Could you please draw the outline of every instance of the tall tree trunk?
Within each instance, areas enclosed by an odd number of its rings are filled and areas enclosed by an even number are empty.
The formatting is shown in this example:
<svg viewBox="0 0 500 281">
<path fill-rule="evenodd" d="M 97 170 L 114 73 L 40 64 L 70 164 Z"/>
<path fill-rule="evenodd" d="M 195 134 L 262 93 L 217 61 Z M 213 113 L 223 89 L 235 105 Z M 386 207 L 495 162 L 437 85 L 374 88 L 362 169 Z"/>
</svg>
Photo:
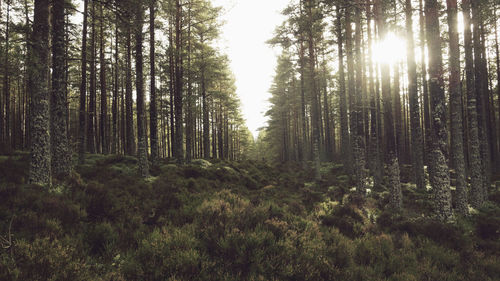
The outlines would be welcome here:
<svg viewBox="0 0 500 281">
<path fill-rule="evenodd" d="M 384 127 L 385 135 L 386 157 L 386 173 L 389 187 L 391 194 L 390 204 L 393 209 L 398 210 L 402 209 L 402 195 L 400 179 L 400 173 L 398 160 L 394 127 L 394 122 L 391 91 L 390 74 L 389 64 L 386 62 L 381 62 L 381 74 L 382 90 L 384 114 Z M 377 19 L 377 23 L 380 38 L 384 38 L 387 33 L 385 9 L 383 0 L 376 0 L 376 4 L 375 8 L 376 12 L 375 17 Z"/>
<path fill-rule="evenodd" d="M 191 49 L 192 45 L 191 32 L 191 0 L 188 5 L 188 11 L 187 20 L 188 24 L 187 31 L 187 89 L 187 94 L 186 101 L 187 99 L 186 122 L 186 162 L 190 163 L 192 158 L 193 152 L 193 133 L 194 129 L 193 112 L 193 106 L 192 83 L 191 60 L 191 56 L 192 52 Z"/>
<path fill-rule="evenodd" d="M 112 105 L 112 137 L 113 137 L 112 142 L 111 151 L 113 154 L 117 154 L 119 145 L 118 128 L 119 121 L 118 121 L 119 91 L 119 81 L 118 83 L 119 75 L 119 50 L 118 45 L 119 43 L 118 16 L 116 16 L 115 21 L 115 39 L 114 62 L 114 83 Z"/>
<path fill-rule="evenodd" d="M 328 84 L 327 75 L 326 62 L 323 62 L 323 107 L 324 111 L 323 111 L 325 127 L 325 134 L 326 158 L 329 162 L 333 160 L 333 149 L 331 133 L 331 127 L 330 123 L 331 121 L 330 114 L 330 110 L 328 98 Z M 323 57 L 324 59 L 324 53 Z"/>
<path fill-rule="evenodd" d="M 83 25 L 82 33 L 81 62 L 81 74 L 79 114 L 79 143 L 78 147 L 79 159 L 79 163 L 83 165 L 84 159 L 84 155 L 86 151 L 86 109 L 87 73 L 87 30 L 88 0 L 84 0 Z"/>
<path fill-rule="evenodd" d="M 313 0 L 308 0 L 308 4 L 307 11 L 310 22 L 308 30 L 308 35 L 307 39 L 309 55 L 309 62 L 310 86 L 311 96 L 312 118 L 312 134 L 313 156 L 315 176 L 315 180 L 319 181 L 321 179 L 320 168 L 320 157 L 319 153 L 320 137 L 320 128 L 318 95 L 317 90 L 316 80 L 315 57 L 315 50 L 313 32 L 312 25 L 313 27 L 313 9 L 312 9 L 314 5 Z"/>
<path fill-rule="evenodd" d="M 337 8 L 336 33 L 338 45 L 339 81 L 339 92 L 340 100 L 339 104 L 340 108 L 340 116 L 341 138 L 341 144 L 342 158 L 344 162 L 344 166 L 347 168 L 347 172 L 351 170 L 350 166 L 351 164 L 349 151 L 350 151 L 349 129 L 348 125 L 347 102 L 345 79 L 344 63 L 343 42 L 344 40 L 342 34 L 342 23 L 341 14 L 342 16 L 340 5 L 338 5 Z"/>
<path fill-rule="evenodd" d="M 432 128 L 432 138 L 430 169 L 429 175 L 435 198 L 434 205 L 437 218 L 442 221 L 450 221 L 453 217 L 451 201 L 450 179 L 446 155 L 447 140 L 446 117 L 446 109 L 444 88 L 441 42 L 439 24 L 439 6 L 437 0 L 425 0 L 425 6 L 427 41 L 429 52 L 429 87 L 431 99 L 431 110 L 433 119 Z"/>
<path fill-rule="evenodd" d="M 495 53 L 496 57 L 497 77 L 497 89 L 498 115 L 498 119 L 497 123 L 498 127 L 497 134 L 498 138 L 498 142 L 495 144 L 498 152 L 499 151 L 500 153 L 500 82 L 500 57 L 499 44 L 498 35 L 497 14 L 497 9 L 495 6 L 495 18 L 494 22 L 495 38 Z M 500 159 L 497 159 L 497 164 L 499 160 L 500 162 Z M 497 167 L 497 172 L 498 170 L 498 165 L 496 165 Z"/>
<path fill-rule="evenodd" d="M 143 73 L 143 33 L 142 33 L 144 17 L 144 9 L 142 6 L 142 2 L 140 2 L 135 15 L 136 17 L 135 28 L 135 47 L 136 79 L 137 109 L 137 120 L 138 142 L 139 171 L 143 177 L 147 177 L 149 174 L 147 145 L 146 124 L 144 88 Z"/>
<path fill-rule="evenodd" d="M 481 32 L 480 28 L 483 20 L 478 1 L 471 1 L 472 15 L 473 35 L 474 64 L 476 98 L 477 100 L 478 123 L 478 127 L 482 164 L 483 188 L 482 194 L 485 200 L 487 200 L 488 192 L 488 188 L 490 185 L 491 168 L 490 153 L 491 153 L 489 143 L 487 123 L 488 123 L 486 111 L 488 101 L 487 96 L 487 83 L 485 84 L 483 79 L 487 79 L 486 62 L 486 58 L 483 56 L 481 38 Z"/>
<path fill-rule="evenodd" d="M 51 170 L 50 127 L 50 115 L 49 102 L 50 98 L 49 87 L 49 0 L 35 0 L 33 28 L 29 60 L 29 86 L 31 98 L 31 130 L 31 155 L 29 173 L 29 182 L 34 184 L 47 185 L 51 185 Z"/>
<path fill-rule="evenodd" d="M 481 169 L 482 165 L 480 147 L 478 123 L 477 102 L 475 91 L 474 64 L 472 42 L 471 19 L 471 7 L 470 0 L 463 0 L 462 4 L 464 27 L 464 39 L 465 61 L 467 104 L 467 115 L 469 142 L 469 156 L 470 168 L 468 172 L 471 179 L 470 184 L 471 187 L 470 200 L 471 205 L 476 208 L 480 207 L 484 203 L 483 188 L 483 181 Z"/>
<path fill-rule="evenodd" d="M 451 127 L 451 148 L 452 162 L 456 172 L 456 204 L 458 212 L 462 215 L 468 215 L 467 196 L 467 185 L 465 177 L 466 172 L 465 167 L 463 140 L 462 122 L 462 94 L 460 82 L 460 56 L 458 26 L 457 16 L 458 14 L 457 0 L 447 0 L 447 7 L 450 47 L 449 60 L 450 76 L 449 81 L 450 97 Z"/>
<path fill-rule="evenodd" d="M 5 142 L 5 146 L 10 149 L 10 95 L 9 72 L 9 64 L 10 34 L 10 0 L 7 0 L 7 9 L 5 29 L 5 39 L 4 62 L 3 93 L 3 97 L 0 98 L 0 143 Z M 5 121 L 3 114 L 4 108 L 5 107 Z M 2 102 L 4 105 L 4 107 L 2 106 Z"/>
<path fill-rule="evenodd" d="M 169 24 L 169 90 L 170 94 L 169 101 L 170 129 L 170 133 L 171 153 L 172 157 L 176 157 L 175 129 L 174 108 L 175 84 L 175 76 L 174 53 L 173 29 L 173 16 Z"/>
<path fill-rule="evenodd" d="M 157 101 L 156 86 L 155 51 L 155 8 L 156 0 L 151 0 L 149 6 L 150 13 L 149 18 L 150 47 L 150 74 L 151 78 L 150 83 L 150 132 L 151 154 L 151 159 L 155 162 L 158 158 L 158 124 Z"/>
<path fill-rule="evenodd" d="M 69 148 L 67 128 L 67 98 L 65 90 L 65 33 L 64 0 L 53 0 L 52 17 L 52 92 L 50 102 L 50 125 L 52 164 L 52 174 L 55 176 L 66 176 L 70 174 L 71 168 L 71 152 Z"/>
<path fill-rule="evenodd" d="M 184 159 L 183 136 L 183 65 L 183 59 L 182 46 L 183 42 L 182 37 L 182 8 L 180 0 L 176 0 L 175 27 L 175 91 L 174 95 L 175 117 L 175 147 L 176 151 L 175 156 L 179 163 L 183 163 Z"/>
<path fill-rule="evenodd" d="M 371 6 L 367 5 L 367 31 L 368 39 L 368 65 L 369 75 L 368 82 L 370 101 L 370 131 L 369 154 L 369 164 L 371 172 L 374 177 L 374 186 L 378 187 L 382 184 L 383 168 L 380 152 L 380 140 L 378 132 L 378 127 L 382 125 L 378 123 L 379 113 L 377 109 L 377 104 L 379 104 L 376 93 L 376 90 L 374 78 L 377 74 L 377 72 L 374 68 L 373 63 L 373 54 L 372 49 L 373 44 L 371 27 L 372 13 Z"/>
<path fill-rule="evenodd" d="M 125 89 L 126 123 L 126 141 L 127 139 L 126 148 L 127 146 L 126 153 L 129 155 L 135 155 L 135 142 L 134 131 L 133 110 L 132 87 L 132 72 L 131 41 L 131 24 L 130 19 L 127 23 L 126 47 L 127 51 L 126 56 L 126 82 Z"/>
<path fill-rule="evenodd" d="M 398 154 L 398 159 L 400 163 L 405 163 L 404 158 L 405 153 L 404 150 L 404 133 L 402 124 L 403 118 L 402 112 L 400 78 L 400 71 L 399 62 L 395 62 L 394 67 L 394 75 L 393 94 L 392 94 L 394 101 L 395 124 L 396 142 Z"/>
<path fill-rule="evenodd" d="M 346 23 L 349 28 L 346 29 L 346 41 L 348 65 L 349 93 L 350 98 L 353 99 L 351 110 L 351 122 L 354 163 L 357 192 L 363 196 L 366 194 L 366 176 L 365 169 L 366 163 L 364 137 L 363 103 L 362 97 L 363 95 L 363 61 L 361 53 L 361 44 L 362 28 L 361 20 L 362 14 L 361 7 L 361 2 L 357 1 L 355 8 L 355 48 L 354 52 L 356 63 L 354 67 L 354 61 L 352 49 L 352 43 L 347 43 L 352 40 L 350 34 L 353 32 L 350 30 L 350 11 L 346 12 Z M 354 81 L 354 72 L 356 75 Z"/>
<path fill-rule="evenodd" d="M 406 7 L 405 5 L 406 17 L 407 45 L 407 55 L 409 90 L 410 122 L 412 143 L 411 141 L 413 168 L 415 181 L 417 188 L 421 190 L 425 188 L 424 161 L 423 157 L 424 153 L 423 143 L 422 128 L 420 122 L 420 107 L 418 98 L 417 69 L 415 58 L 415 50 L 412 15 L 413 15 L 412 9 L 411 0 L 406 0 Z"/>
<path fill-rule="evenodd" d="M 90 58 L 90 85 L 88 111 L 87 134 L 87 148 L 88 152 L 92 153 L 96 153 L 95 135 L 96 113 L 96 64 L 95 62 L 96 58 L 95 54 L 96 50 L 95 37 L 96 37 L 95 26 L 96 18 L 95 7 L 96 3 L 92 1 L 92 7 L 91 11 L 92 17 L 91 34 L 92 32 L 91 41 L 91 45 L 90 49 L 91 53 Z"/>
<path fill-rule="evenodd" d="M 426 34 L 425 33 L 425 22 L 423 0 L 419 0 L 419 9 L 420 11 L 419 16 L 420 28 L 421 66 L 422 84 L 423 92 L 424 126 L 424 161 L 428 163 L 428 151 L 430 146 L 431 140 L 431 130 L 432 126 L 431 121 L 431 116 L 429 96 L 429 89 L 427 77 L 427 67 L 425 47 Z"/>
<path fill-rule="evenodd" d="M 106 65 L 104 53 L 105 53 L 104 25 L 103 24 L 104 19 L 103 8 L 103 4 L 100 4 L 100 66 L 100 79 L 101 97 L 101 101 L 100 110 L 101 108 L 100 117 L 100 126 L 101 148 L 101 152 L 104 154 L 108 154 L 109 150 L 108 138 L 107 127 L 107 105 L 106 72 Z"/>
<path fill-rule="evenodd" d="M 202 48 L 201 53 L 201 67 L 200 71 L 201 81 L 202 101 L 203 121 L 203 155 L 204 159 L 210 159 L 210 128 L 208 98 L 207 99 L 206 81 L 205 74 L 206 70 L 206 66 L 204 50 Z M 203 36 L 201 36 L 200 40 L 203 44 Z"/>
</svg>

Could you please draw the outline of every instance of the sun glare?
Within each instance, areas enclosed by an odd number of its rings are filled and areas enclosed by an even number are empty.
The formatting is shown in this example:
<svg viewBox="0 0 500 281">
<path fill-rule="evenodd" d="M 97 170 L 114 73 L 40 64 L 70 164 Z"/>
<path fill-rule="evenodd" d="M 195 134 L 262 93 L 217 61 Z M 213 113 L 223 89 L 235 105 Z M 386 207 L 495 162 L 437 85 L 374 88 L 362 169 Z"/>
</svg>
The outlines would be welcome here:
<svg viewBox="0 0 500 281">
<path fill-rule="evenodd" d="M 391 32 L 386 35 L 384 39 L 373 46 L 373 57 L 376 62 L 380 63 L 384 63 L 393 64 L 400 61 L 404 59 L 406 55 L 406 43 L 404 39 L 397 36 Z"/>
</svg>

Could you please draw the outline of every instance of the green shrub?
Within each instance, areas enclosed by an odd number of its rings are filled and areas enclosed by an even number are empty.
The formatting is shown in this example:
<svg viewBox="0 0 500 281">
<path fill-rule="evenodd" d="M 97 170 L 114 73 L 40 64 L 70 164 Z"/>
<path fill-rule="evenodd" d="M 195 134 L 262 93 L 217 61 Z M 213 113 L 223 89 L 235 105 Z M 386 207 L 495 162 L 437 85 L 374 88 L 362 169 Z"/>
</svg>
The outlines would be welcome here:
<svg viewBox="0 0 500 281">
<path fill-rule="evenodd" d="M 123 273 L 127 280 L 164 280 L 174 277 L 183 280 L 192 280 L 200 277 L 202 270 L 202 255 L 197 249 L 199 246 L 198 240 L 195 238 L 192 227 L 187 226 L 182 228 L 174 228 L 168 227 L 160 229 L 155 229 L 146 239 L 142 240 L 137 251 L 129 253 L 129 256 L 123 264 Z"/>
<path fill-rule="evenodd" d="M 353 207 L 341 205 L 341 206 L 335 206 L 331 213 L 326 214 L 321 217 L 322 224 L 326 226 L 334 226 L 338 228 L 341 233 L 351 238 L 360 237 L 363 233 L 362 229 L 363 217 L 354 210 Z"/>
<path fill-rule="evenodd" d="M 113 256 L 117 241 L 118 241 L 118 233 L 109 222 L 102 222 L 94 225 L 90 226 L 85 234 L 85 240 L 88 246 L 89 252 L 94 255 L 98 255 L 107 258 L 109 258 Z"/>
<path fill-rule="evenodd" d="M 60 240 L 47 238 L 41 238 L 30 242 L 23 240 L 17 240 L 15 244 L 15 248 L 13 257 L 14 263 L 7 267 L 0 267 L 0 276 L 8 276 L 8 278 L 3 280 L 58 280 L 62 281 L 69 280 L 91 280 L 96 278 L 91 276 L 89 266 L 79 252 L 71 244 L 69 239 Z"/>
</svg>

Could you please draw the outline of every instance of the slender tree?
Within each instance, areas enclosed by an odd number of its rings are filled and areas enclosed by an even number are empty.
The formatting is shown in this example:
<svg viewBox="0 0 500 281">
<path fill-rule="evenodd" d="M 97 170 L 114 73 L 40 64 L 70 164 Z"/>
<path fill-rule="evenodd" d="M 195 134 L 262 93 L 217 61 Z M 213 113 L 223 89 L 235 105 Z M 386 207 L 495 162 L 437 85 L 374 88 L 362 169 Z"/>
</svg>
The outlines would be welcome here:
<svg viewBox="0 0 500 281">
<path fill-rule="evenodd" d="M 439 13 L 439 5 L 437 0 L 425 0 L 425 8 L 427 41 L 429 52 L 429 87 L 431 100 L 432 124 L 432 142 L 430 154 L 430 170 L 429 175 L 435 198 L 434 199 L 435 209 L 437 218 L 443 221 L 450 221 L 453 217 L 451 202 L 450 177 L 446 157 L 447 142 L 446 113 L 442 59 L 442 54 L 440 38 Z"/>
<path fill-rule="evenodd" d="M 49 84 L 49 0 L 35 0 L 33 28 L 28 66 L 29 83 L 29 87 L 31 98 L 30 115 L 31 113 L 30 124 L 31 142 L 30 147 L 31 153 L 29 173 L 29 182 L 34 184 L 51 185 L 51 171 L 50 132 L 50 114 L 49 105 L 50 101 Z"/>
<path fill-rule="evenodd" d="M 135 38 L 135 48 L 136 80 L 137 108 L 138 151 L 139 165 L 139 170 L 142 176 L 146 178 L 149 174 L 149 171 L 147 155 L 147 144 L 146 125 L 145 104 L 145 100 L 143 74 L 143 33 L 144 9 L 142 1 L 139 1 L 138 7 L 136 7 L 134 32 Z"/>
<path fill-rule="evenodd" d="M 402 207 L 402 195 L 400 179 L 400 174 L 395 135 L 394 128 L 394 122 L 392 102 L 390 76 L 390 68 L 388 62 L 381 62 L 381 74 L 382 90 L 384 113 L 384 126 L 386 154 L 386 172 L 388 184 L 391 194 L 390 204 L 393 209 L 400 210 Z M 380 39 L 387 35 L 387 27 L 384 0 L 377 0 L 375 8 L 376 12 L 375 17 L 377 21 Z"/>
<path fill-rule="evenodd" d="M 466 82 L 467 104 L 467 124 L 469 140 L 469 170 L 471 191 L 470 202 L 473 207 L 479 207 L 484 203 L 483 187 L 483 181 L 481 169 L 482 169 L 482 163 L 480 151 L 479 131 L 478 124 L 477 101 L 475 91 L 474 64 L 472 42 L 471 19 L 471 7 L 470 0 L 463 0 L 462 4 L 464 27 L 464 39 L 465 61 Z"/>
<path fill-rule="evenodd" d="M 67 129 L 67 100 L 65 88 L 65 47 L 66 43 L 65 38 L 65 0 L 53 0 L 52 13 L 52 84 L 50 100 L 50 127 L 51 141 L 52 163 L 52 172 L 54 176 L 64 176 L 69 175 L 71 168 L 71 152 L 69 148 Z"/>
<path fill-rule="evenodd" d="M 411 134 L 412 144 L 411 142 L 414 175 L 416 184 L 419 189 L 423 189 L 425 184 L 423 156 L 423 142 L 422 131 L 420 121 L 420 107 L 418 97 L 417 70 L 415 58 L 415 50 L 412 15 L 413 15 L 411 0 L 406 0 L 405 10 L 406 14 L 407 48 L 408 80 L 410 112 Z"/>
<path fill-rule="evenodd" d="M 79 107 L 79 143 L 78 147 L 79 159 L 81 165 L 84 161 L 84 156 L 86 149 L 86 135 L 85 131 L 86 127 L 86 103 L 87 81 L 87 58 L 86 60 L 87 52 L 87 24 L 88 4 L 88 0 L 84 0 L 83 23 L 82 35 L 81 60 L 81 77 Z"/>
<path fill-rule="evenodd" d="M 155 45 L 155 8 L 156 0 L 150 0 L 149 7 L 149 23 L 150 45 L 150 131 L 151 153 L 151 160 L 156 161 L 158 157 L 158 122 L 157 103 L 156 84 Z"/>
<path fill-rule="evenodd" d="M 100 89 L 101 93 L 100 100 L 100 120 L 99 124 L 100 138 L 100 142 L 101 152 L 106 155 L 109 151 L 108 134 L 108 120 L 107 116 L 108 110 L 108 104 L 106 76 L 105 46 L 104 25 L 104 21 L 103 4 L 100 4 L 100 16 L 99 25 L 100 32 L 99 36 L 100 42 L 100 49 L 99 53 L 100 55 L 99 59 L 100 63 Z"/>
<path fill-rule="evenodd" d="M 463 123 L 462 116 L 462 93 L 460 83 L 460 52 L 459 47 L 458 22 L 457 18 L 458 12 L 457 0 L 447 0 L 447 8 L 449 32 L 449 49 L 450 47 L 449 60 L 450 75 L 449 82 L 450 97 L 451 127 L 451 147 L 452 163 L 456 173 L 456 203 L 458 212 L 462 215 L 468 215 L 467 196 L 467 185 L 465 177 L 466 172 L 465 167 L 463 140 L 463 132 L 462 127 Z"/>
</svg>

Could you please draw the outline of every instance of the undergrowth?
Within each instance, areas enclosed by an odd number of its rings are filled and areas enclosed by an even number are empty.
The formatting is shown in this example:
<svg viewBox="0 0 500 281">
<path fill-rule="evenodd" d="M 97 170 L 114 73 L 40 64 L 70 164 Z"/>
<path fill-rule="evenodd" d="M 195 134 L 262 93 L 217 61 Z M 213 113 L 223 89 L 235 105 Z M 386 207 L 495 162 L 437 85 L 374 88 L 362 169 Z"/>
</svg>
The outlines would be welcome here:
<svg viewBox="0 0 500 281">
<path fill-rule="evenodd" d="M 405 211 L 397 214 L 386 208 L 388 193 L 383 186 L 374 188 L 366 199 L 357 198 L 350 189 L 352 182 L 339 165 L 325 164 L 322 168 L 323 180 L 315 184 L 312 171 L 293 164 L 272 166 L 259 162 L 194 161 L 191 165 L 180 166 L 164 161 L 153 166 L 150 179 L 141 179 L 138 175 L 135 157 L 91 155 L 85 164 L 77 167 L 70 177 L 55 183 L 50 189 L 26 184 L 28 155 L 16 153 L 0 160 L 0 280 L 500 280 L 500 192 L 493 191 L 487 204 L 470 217 L 457 219 L 454 224 L 442 224 L 432 219 L 431 193 L 417 189 L 410 184 L 404 184 Z"/>
</svg>

